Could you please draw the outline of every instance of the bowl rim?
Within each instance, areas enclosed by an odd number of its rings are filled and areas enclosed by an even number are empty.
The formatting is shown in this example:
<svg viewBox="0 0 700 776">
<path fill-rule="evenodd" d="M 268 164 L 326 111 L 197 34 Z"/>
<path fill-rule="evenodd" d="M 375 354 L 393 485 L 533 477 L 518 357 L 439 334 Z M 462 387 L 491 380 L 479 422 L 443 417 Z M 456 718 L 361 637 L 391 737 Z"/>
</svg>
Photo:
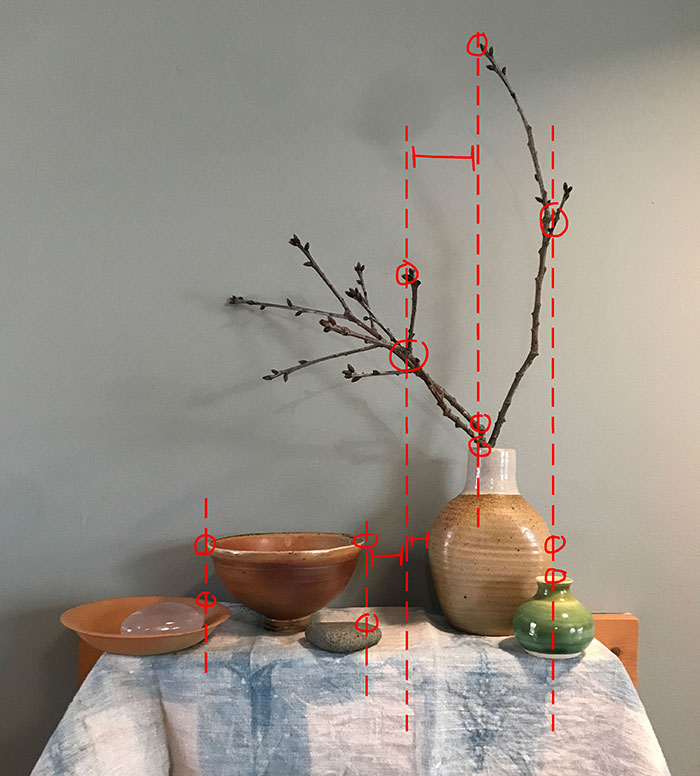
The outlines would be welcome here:
<svg viewBox="0 0 700 776">
<path fill-rule="evenodd" d="M 321 556 L 352 548 L 359 550 L 363 549 L 360 544 L 356 544 L 352 535 L 343 532 L 323 531 L 274 531 L 270 532 L 255 532 L 229 535 L 216 538 L 216 543 L 211 551 L 213 555 L 220 554 L 231 556 L 258 556 L 279 557 L 285 555 L 304 555 Z M 282 535 L 314 535 L 343 537 L 348 540 L 345 544 L 341 544 L 333 547 L 316 549 L 277 550 L 267 549 L 231 549 L 218 547 L 218 542 L 226 539 L 265 536 L 280 536 Z M 207 546 L 211 547 L 212 543 L 210 539 Z"/>
<path fill-rule="evenodd" d="M 82 603 L 63 612 L 59 618 L 62 625 L 78 634 L 104 639 L 126 639 L 130 641 L 152 639 L 171 639 L 175 637 L 203 633 L 211 634 L 211 631 L 230 618 L 230 610 L 222 603 L 218 601 L 213 606 L 209 615 L 205 613 L 205 622 L 201 628 L 161 633 L 127 634 L 90 630 L 79 628 L 70 623 L 71 617 L 77 610 L 99 604 L 136 599 L 153 598 L 164 599 L 152 603 L 165 603 L 169 602 L 184 603 L 197 600 L 191 597 L 169 596 L 126 596 L 117 598 L 101 599 Z"/>
</svg>

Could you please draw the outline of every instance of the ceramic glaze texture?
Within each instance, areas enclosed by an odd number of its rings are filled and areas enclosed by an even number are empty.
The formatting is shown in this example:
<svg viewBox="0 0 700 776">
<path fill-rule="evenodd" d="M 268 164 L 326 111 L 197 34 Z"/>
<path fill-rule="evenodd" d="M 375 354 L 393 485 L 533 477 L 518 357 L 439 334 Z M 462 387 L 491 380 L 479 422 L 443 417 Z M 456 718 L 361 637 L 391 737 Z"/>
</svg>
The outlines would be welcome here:
<svg viewBox="0 0 700 776">
<path fill-rule="evenodd" d="M 570 588 L 572 581 L 569 577 L 553 586 L 541 575 L 537 580 L 537 592 L 532 598 L 520 606 L 514 618 L 514 629 L 517 640 L 529 652 L 547 657 L 574 657 L 582 653 L 594 638 L 595 632 L 594 620 L 590 611 L 570 593 Z M 552 649 L 552 631 L 554 631 L 554 649 Z M 554 619 L 552 619 L 552 602 L 554 602 Z"/>
<path fill-rule="evenodd" d="M 467 485 L 464 492 L 449 502 L 437 517 L 431 529 L 429 547 L 430 564 L 439 600 L 449 622 L 458 630 L 483 635 L 507 635 L 513 632 L 513 617 L 518 607 L 534 594 L 537 588 L 535 577 L 543 574 L 549 563 L 544 553 L 544 541 L 550 534 L 543 519 L 531 505 L 518 493 L 515 475 L 515 450 L 495 448 L 476 470 L 476 457 L 469 455 Z M 479 509 L 479 524 L 477 528 L 477 509 Z M 477 496 L 477 475 L 479 483 Z"/>
</svg>

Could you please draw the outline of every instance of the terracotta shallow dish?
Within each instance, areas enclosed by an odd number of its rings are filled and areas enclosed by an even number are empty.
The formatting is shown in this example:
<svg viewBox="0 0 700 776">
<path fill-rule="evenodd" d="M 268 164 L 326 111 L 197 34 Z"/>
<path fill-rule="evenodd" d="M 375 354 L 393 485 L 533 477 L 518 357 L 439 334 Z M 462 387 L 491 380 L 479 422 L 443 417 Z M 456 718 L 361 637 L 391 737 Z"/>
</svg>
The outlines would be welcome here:
<svg viewBox="0 0 700 776">
<path fill-rule="evenodd" d="M 63 625 L 74 631 L 89 644 L 102 651 L 127 655 L 145 655 L 162 654 L 187 648 L 204 640 L 205 634 L 204 627 L 195 630 L 167 633 L 128 635 L 122 634 L 120 630 L 122 621 L 135 611 L 155 603 L 170 602 L 184 603 L 204 612 L 192 598 L 159 596 L 145 596 L 102 600 L 80 605 L 63 613 L 60 618 Z M 216 603 L 212 608 L 208 608 L 204 618 L 209 637 L 214 629 L 230 617 L 230 612 L 224 605 Z"/>
<path fill-rule="evenodd" d="M 362 547 L 354 544 L 351 536 L 342 533 L 295 532 L 236 535 L 217 539 L 212 556 L 217 574 L 228 591 L 246 606 L 264 616 L 264 626 L 270 630 L 289 633 L 304 630 L 309 623 L 310 615 L 330 603 L 345 587 L 354 572 Z"/>
</svg>

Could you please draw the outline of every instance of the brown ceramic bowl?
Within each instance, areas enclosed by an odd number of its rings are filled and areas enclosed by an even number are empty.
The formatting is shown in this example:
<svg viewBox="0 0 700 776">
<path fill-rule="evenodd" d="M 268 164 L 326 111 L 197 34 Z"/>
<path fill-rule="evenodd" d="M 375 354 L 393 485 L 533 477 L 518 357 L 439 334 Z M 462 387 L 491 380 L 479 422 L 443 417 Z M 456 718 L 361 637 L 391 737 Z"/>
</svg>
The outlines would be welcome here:
<svg viewBox="0 0 700 776">
<path fill-rule="evenodd" d="M 345 587 L 354 572 L 362 548 L 355 545 L 349 535 L 338 533 L 293 532 L 237 535 L 217 539 L 212 555 L 217 574 L 228 591 L 246 606 L 264 616 L 264 626 L 270 630 L 289 633 L 303 630 L 309 623 L 310 615 L 330 603 Z"/>
<path fill-rule="evenodd" d="M 158 596 L 145 596 L 102 600 L 84 604 L 71 609 L 63 613 L 60 618 L 63 625 L 73 630 L 90 645 L 102 651 L 127 655 L 148 655 L 168 653 L 184 649 L 200 642 L 205 638 L 205 627 L 195 630 L 170 633 L 125 635 L 120 630 L 122 621 L 135 611 L 155 603 L 170 602 L 184 603 L 202 611 L 193 598 Z M 207 609 L 205 616 L 208 638 L 216 627 L 230 617 L 230 611 L 224 606 L 218 603 Z"/>
</svg>

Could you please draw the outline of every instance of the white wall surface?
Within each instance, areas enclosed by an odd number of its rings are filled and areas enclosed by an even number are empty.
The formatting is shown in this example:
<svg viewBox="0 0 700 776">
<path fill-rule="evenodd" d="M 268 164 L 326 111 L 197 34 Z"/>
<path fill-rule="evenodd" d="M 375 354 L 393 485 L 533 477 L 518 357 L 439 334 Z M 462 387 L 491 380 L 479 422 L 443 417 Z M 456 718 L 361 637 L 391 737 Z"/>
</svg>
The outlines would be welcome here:
<svg viewBox="0 0 700 776">
<path fill-rule="evenodd" d="M 201 589 L 201 563 L 190 550 L 207 496 L 214 533 L 296 529 L 358 530 L 367 518 L 380 531 L 382 551 L 393 552 L 401 538 L 402 417 L 399 382 L 389 378 L 347 384 L 333 361 L 283 382 L 262 383 L 260 375 L 336 346 L 311 320 L 224 307 L 231 292 L 328 305 L 328 298 L 286 241 L 297 232 L 342 287 L 349 286 L 355 261 L 366 263 L 373 301 L 397 323 L 403 298 L 391 278 L 402 247 L 403 125 L 409 123 L 414 143 L 438 153 L 455 153 L 474 142 L 473 65 L 463 50 L 469 34 L 486 30 L 518 91 L 544 151 L 549 125 L 557 124 L 557 176 L 574 184 L 569 234 L 557 244 L 558 517 L 577 594 L 595 611 L 634 611 L 641 619 L 640 692 L 675 776 L 698 774 L 698 412 L 700 6 L 696 2 L 380 1 L 283 3 L 222 0 L 3 1 L 2 8 L 0 155 L 3 229 L 0 299 L 2 449 L 2 772 L 27 774 L 74 692 L 75 638 L 58 624 L 59 612 L 82 601 L 131 594 L 191 594 Z M 526 348 L 538 235 L 534 184 L 521 130 L 505 91 L 489 73 L 482 81 L 484 410 L 493 412 Z M 412 246 L 423 275 L 418 334 L 431 345 L 430 371 L 468 404 L 474 399 L 473 196 L 469 176 L 455 164 L 426 164 L 412 174 Z M 421 533 L 464 482 L 466 437 L 444 421 L 416 381 L 411 408 L 412 528 Z M 549 507 L 549 375 L 541 357 L 517 394 L 501 443 L 519 449 L 521 490 L 542 513 Z M 370 595 L 375 604 L 402 602 L 402 576 L 388 562 L 371 576 Z M 412 603 L 434 602 L 419 552 L 411 563 Z M 363 580 L 358 574 L 339 601 L 360 604 Z"/>
</svg>

